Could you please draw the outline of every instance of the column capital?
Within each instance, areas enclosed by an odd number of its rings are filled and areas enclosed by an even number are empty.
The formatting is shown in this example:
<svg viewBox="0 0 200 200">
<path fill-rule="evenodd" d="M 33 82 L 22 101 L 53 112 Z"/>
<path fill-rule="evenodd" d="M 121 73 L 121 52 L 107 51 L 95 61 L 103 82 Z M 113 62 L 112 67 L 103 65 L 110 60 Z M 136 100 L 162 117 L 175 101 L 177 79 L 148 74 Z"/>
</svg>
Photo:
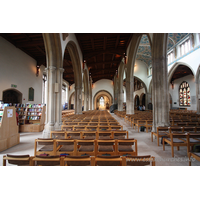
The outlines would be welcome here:
<svg viewBox="0 0 200 200">
<path fill-rule="evenodd" d="M 59 68 L 60 72 L 62 73 L 66 70 L 64 68 Z"/>
<path fill-rule="evenodd" d="M 50 66 L 46 69 L 50 69 L 48 70 L 52 71 L 56 70 L 56 67 L 54 66 Z"/>
</svg>

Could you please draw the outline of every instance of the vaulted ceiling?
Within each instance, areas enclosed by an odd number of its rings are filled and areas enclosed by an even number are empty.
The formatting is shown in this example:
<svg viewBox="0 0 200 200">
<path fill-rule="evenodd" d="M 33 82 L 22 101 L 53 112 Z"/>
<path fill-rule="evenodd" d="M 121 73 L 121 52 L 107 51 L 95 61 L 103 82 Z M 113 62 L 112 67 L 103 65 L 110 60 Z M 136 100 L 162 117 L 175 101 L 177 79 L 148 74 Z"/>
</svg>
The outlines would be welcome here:
<svg viewBox="0 0 200 200">
<path fill-rule="evenodd" d="M 134 33 L 74 33 L 77 39 L 81 49 L 83 56 L 83 58 L 86 62 L 89 69 L 90 76 L 92 77 L 93 83 L 101 79 L 108 79 L 112 80 L 118 68 L 120 62 L 124 56 L 127 48 Z M 43 38 L 42 33 L 0 33 L 0 37 L 1 36 L 15 46 L 20 49 L 33 58 L 37 61 L 37 65 L 42 65 L 46 66 L 46 56 Z M 151 63 L 151 49 L 148 37 L 144 34 L 141 39 L 138 50 L 136 58 L 137 60 L 141 60 L 149 66 Z M 74 82 L 74 74 L 71 59 L 69 54 L 67 48 L 66 48 L 64 56 L 63 67 L 65 70 L 63 74 L 63 78 L 71 84 L 75 83 Z M 168 49 L 172 48 L 174 45 L 187 35 L 187 33 L 169 33 L 168 45 Z"/>
</svg>

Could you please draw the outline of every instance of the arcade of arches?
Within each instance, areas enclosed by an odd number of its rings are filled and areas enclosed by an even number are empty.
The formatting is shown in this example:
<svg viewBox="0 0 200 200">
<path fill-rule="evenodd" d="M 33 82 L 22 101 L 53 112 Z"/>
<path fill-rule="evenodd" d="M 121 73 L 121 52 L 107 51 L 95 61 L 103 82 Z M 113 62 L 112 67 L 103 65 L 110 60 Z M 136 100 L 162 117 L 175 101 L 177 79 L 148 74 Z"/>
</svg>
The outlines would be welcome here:
<svg viewBox="0 0 200 200">
<path fill-rule="evenodd" d="M 1 94 L 1 100 L 18 103 L 27 103 L 27 87 L 31 87 L 35 88 L 35 98 L 33 103 L 46 103 L 46 116 L 45 129 L 43 133 L 43 137 L 48 137 L 51 130 L 55 130 L 60 129 L 62 123 L 61 114 L 63 108 L 74 109 L 76 114 L 78 115 L 85 111 L 97 109 L 101 110 L 105 109 L 108 110 L 113 105 L 117 105 L 119 111 L 126 109 L 126 114 L 133 114 L 139 105 L 145 105 L 146 109 L 153 109 L 153 131 L 159 126 L 169 126 L 169 109 L 177 109 L 182 108 L 200 113 L 200 102 L 199 71 L 200 60 L 198 56 L 200 43 L 200 35 L 197 33 L 179 33 L 175 34 L 171 33 L 152 33 L 142 34 L 138 33 L 128 34 L 73 34 L 45 33 L 42 34 L 0 34 L 0 43 L 7 46 L 10 51 L 4 51 L 4 49 L 0 49 L 3 59 L 0 64 L 8 66 L 7 70 L 14 70 L 12 60 L 7 60 L 5 55 L 19 50 L 19 59 L 26 61 L 26 54 L 22 55 L 21 51 L 27 47 L 26 53 L 30 55 L 36 55 L 32 59 L 23 65 L 19 62 L 15 61 L 15 63 L 23 74 L 16 78 L 12 74 L 7 78 L 18 84 L 18 90 L 9 91 L 11 83 L 7 84 L 2 72 L 0 79 L 6 83 L 0 86 Z M 35 76 L 35 65 L 40 66 L 40 73 Z M 17 47 L 22 49 L 13 49 L 12 41 Z M 25 66 L 30 66 L 30 72 L 26 71 Z M 18 77 L 22 82 L 17 81 Z M 33 53 L 37 51 L 38 55 Z M 45 80 L 42 78 L 45 74 Z"/>
</svg>

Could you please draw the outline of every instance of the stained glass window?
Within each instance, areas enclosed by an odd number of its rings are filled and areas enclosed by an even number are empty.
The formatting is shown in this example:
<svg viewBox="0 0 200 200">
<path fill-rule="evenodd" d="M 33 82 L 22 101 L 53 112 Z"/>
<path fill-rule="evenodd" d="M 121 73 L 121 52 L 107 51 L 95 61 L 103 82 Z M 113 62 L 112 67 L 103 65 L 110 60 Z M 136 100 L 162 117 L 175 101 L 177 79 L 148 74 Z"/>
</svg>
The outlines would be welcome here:
<svg viewBox="0 0 200 200">
<path fill-rule="evenodd" d="M 179 89 L 179 99 L 180 101 L 179 105 L 182 106 L 188 106 L 192 105 L 190 103 L 190 88 L 188 83 L 184 81 L 184 82 L 181 83 Z"/>
</svg>

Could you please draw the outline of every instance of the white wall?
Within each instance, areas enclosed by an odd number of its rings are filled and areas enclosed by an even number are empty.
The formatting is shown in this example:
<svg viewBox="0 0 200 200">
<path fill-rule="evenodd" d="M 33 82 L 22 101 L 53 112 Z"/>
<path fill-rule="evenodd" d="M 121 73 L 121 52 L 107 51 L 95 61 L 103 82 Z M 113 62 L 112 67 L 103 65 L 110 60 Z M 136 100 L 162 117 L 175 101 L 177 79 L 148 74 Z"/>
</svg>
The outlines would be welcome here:
<svg viewBox="0 0 200 200">
<path fill-rule="evenodd" d="M 92 93 L 92 102 L 94 102 L 94 97 L 96 94 L 97 93 L 101 90 L 104 90 L 108 92 L 112 95 L 112 99 L 113 97 L 113 86 L 114 88 L 113 83 L 113 81 L 106 79 L 102 79 L 98 81 L 93 84 Z M 92 109 L 94 109 L 94 105 L 92 105 Z"/>
<path fill-rule="evenodd" d="M 143 61 L 137 60 L 136 60 L 134 68 L 134 76 L 135 76 L 142 80 L 145 84 L 148 89 L 149 80 L 148 82 L 147 75 L 147 66 Z"/>
<path fill-rule="evenodd" d="M 177 60 L 177 62 L 181 62 L 186 64 L 190 66 L 191 69 L 195 76 L 197 71 L 197 70 L 200 64 L 200 48 L 198 48 L 187 55 L 183 57 L 182 58 Z M 175 63 L 171 64 L 168 67 L 168 73 L 169 71 L 172 67 L 173 67 Z"/>
<path fill-rule="evenodd" d="M 4 39 L 4 38 L 0 37 L 0 92 L 0 99 L 2 99 L 2 95 L 4 90 L 11 89 L 11 84 L 15 84 L 18 87 L 14 89 L 16 89 L 22 93 L 22 103 L 42 103 L 42 79 L 43 69 L 41 69 L 38 77 L 36 77 L 36 60 L 35 60 L 31 57 Z M 34 101 L 28 101 L 28 91 L 30 87 L 34 88 Z"/>
<path fill-rule="evenodd" d="M 174 88 L 173 90 L 170 83 L 169 88 L 169 93 L 171 94 L 172 98 L 172 107 L 179 107 L 183 108 L 185 106 L 179 106 L 179 88 L 180 84 L 184 81 L 188 82 L 188 83 L 190 87 L 191 102 L 191 106 L 189 107 L 186 106 L 187 110 L 194 110 L 198 109 L 195 107 L 197 106 L 196 103 L 196 89 L 194 77 L 191 75 L 190 75 L 174 80 Z M 173 103 L 176 102 L 176 104 Z"/>
<path fill-rule="evenodd" d="M 126 100 L 126 87 L 123 86 L 124 96 L 123 101 L 125 104 Z"/>
</svg>

